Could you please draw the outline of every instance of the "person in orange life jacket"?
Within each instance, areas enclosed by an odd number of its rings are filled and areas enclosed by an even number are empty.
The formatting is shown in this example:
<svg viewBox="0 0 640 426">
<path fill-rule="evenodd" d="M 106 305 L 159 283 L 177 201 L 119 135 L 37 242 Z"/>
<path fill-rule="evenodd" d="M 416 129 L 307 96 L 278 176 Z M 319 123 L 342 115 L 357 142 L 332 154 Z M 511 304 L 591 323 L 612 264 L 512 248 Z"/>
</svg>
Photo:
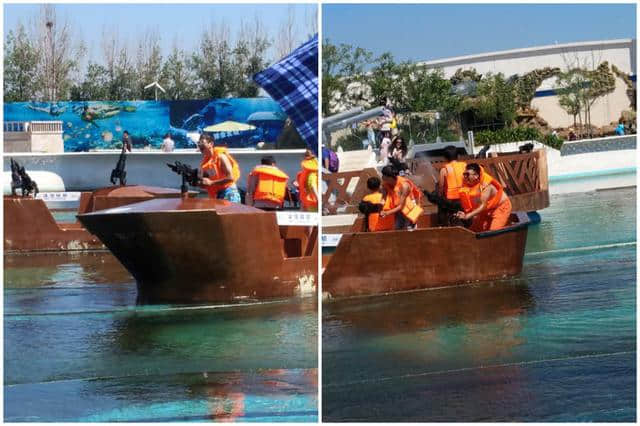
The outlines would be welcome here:
<svg viewBox="0 0 640 426">
<path fill-rule="evenodd" d="M 459 200 L 459 191 L 463 185 L 463 174 L 466 167 L 466 163 L 462 161 L 458 161 L 458 156 L 456 146 L 450 145 L 444 148 L 443 156 L 447 162 L 440 170 L 439 175 L 439 185 L 438 189 L 442 197 L 458 207 L 454 210 L 443 208 L 438 205 L 438 223 L 442 226 L 451 226 L 456 224 L 456 212 L 462 210 Z"/>
<path fill-rule="evenodd" d="M 396 229 L 407 229 L 412 230 L 416 228 L 417 220 L 424 210 L 420 207 L 421 195 L 421 191 L 417 188 L 413 182 L 406 178 L 398 176 L 398 172 L 393 166 L 384 166 L 381 171 L 385 191 L 385 195 L 391 199 L 390 209 L 380 212 L 380 218 L 384 218 L 396 213 L 395 226 Z"/>
<path fill-rule="evenodd" d="M 307 149 L 305 153 L 305 157 L 301 164 L 301 170 L 297 175 L 294 185 L 298 187 L 301 206 L 302 211 L 317 212 L 318 210 L 318 188 L 319 184 L 318 171 L 318 161 L 311 151 Z"/>
<path fill-rule="evenodd" d="M 391 205 L 391 197 L 385 197 L 380 189 L 381 183 L 381 179 L 377 177 L 370 177 L 367 181 L 367 187 L 370 193 L 363 197 L 360 210 L 364 213 L 368 232 L 384 231 L 389 230 L 393 230 L 395 221 L 395 214 L 387 215 L 381 219 L 380 212 L 385 210 L 389 210 Z M 373 209 L 377 211 L 370 211 Z"/>
<path fill-rule="evenodd" d="M 462 207 L 465 211 L 460 211 L 455 215 L 462 220 L 474 219 L 470 229 L 475 232 L 481 232 L 489 230 L 497 230 L 506 226 L 512 209 L 511 203 L 499 182 L 482 170 L 477 163 L 471 163 L 467 165 L 463 174 L 464 182 L 464 186 L 460 191 L 460 199 Z"/>
<path fill-rule="evenodd" d="M 213 137 L 206 134 L 202 134 L 198 142 L 198 147 L 203 156 L 200 167 L 203 174 L 202 185 L 207 189 L 210 198 L 224 199 L 232 202 L 241 203 L 241 198 L 235 182 L 240 178 L 240 170 L 237 163 L 224 147 L 214 147 L 214 141 Z"/>
<path fill-rule="evenodd" d="M 273 210 L 282 208 L 287 188 L 287 184 L 289 177 L 281 170 L 276 165 L 275 159 L 271 156 L 266 156 L 261 159 L 261 165 L 256 166 L 249 175 L 247 186 L 247 204 L 265 210 Z"/>
</svg>

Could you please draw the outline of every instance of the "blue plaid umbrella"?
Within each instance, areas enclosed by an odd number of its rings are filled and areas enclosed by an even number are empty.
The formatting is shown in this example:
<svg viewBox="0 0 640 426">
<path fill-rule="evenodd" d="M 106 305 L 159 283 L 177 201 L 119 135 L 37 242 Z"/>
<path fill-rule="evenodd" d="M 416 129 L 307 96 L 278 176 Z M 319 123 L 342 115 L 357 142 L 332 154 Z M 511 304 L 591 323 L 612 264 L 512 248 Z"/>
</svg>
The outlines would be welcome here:
<svg viewBox="0 0 640 426">
<path fill-rule="evenodd" d="M 316 155 L 318 150 L 318 38 L 316 34 L 312 39 L 302 45 L 277 63 L 255 75 L 253 79 L 259 85 L 273 98 L 277 101 L 293 122 L 301 137 Z"/>
</svg>

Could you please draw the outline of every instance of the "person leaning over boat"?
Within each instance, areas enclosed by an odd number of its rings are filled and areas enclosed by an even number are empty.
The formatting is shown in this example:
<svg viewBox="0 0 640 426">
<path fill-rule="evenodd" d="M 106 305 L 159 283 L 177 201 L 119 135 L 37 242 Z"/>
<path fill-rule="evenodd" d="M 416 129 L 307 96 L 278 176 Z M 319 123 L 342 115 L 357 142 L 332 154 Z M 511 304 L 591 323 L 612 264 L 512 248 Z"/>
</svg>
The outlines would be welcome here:
<svg viewBox="0 0 640 426">
<path fill-rule="evenodd" d="M 297 174 L 295 184 L 298 188 L 301 207 L 303 211 L 316 212 L 318 211 L 318 188 L 319 184 L 318 167 L 318 160 L 308 148 L 305 153 L 305 157 L 301 164 L 301 171 Z"/>
<path fill-rule="evenodd" d="M 367 187 L 369 190 L 369 194 L 365 195 L 362 200 L 362 203 L 365 203 L 365 211 L 368 207 L 367 204 L 374 206 L 380 206 L 381 211 L 388 211 L 391 207 L 391 197 L 385 197 L 380 188 L 381 186 L 381 180 L 376 176 L 368 178 L 367 183 Z M 393 230 L 395 221 L 395 214 L 386 215 L 385 217 L 381 217 L 379 212 L 373 212 L 369 213 L 365 213 L 367 224 L 367 231 L 371 232 Z"/>
<path fill-rule="evenodd" d="M 399 212 L 396 216 L 395 225 L 396 229 L 407 229 L 411 230 L 415 229 L 417 221 L 423 210 L 420 204 L 422 197 L 422 193 L 412 181 L 404 177 L 398 176 L 398 172 L 393 166 L 384 166 L 381 172 L 385 191 L 385 195 L 391 199 L 390 209 L 385 211 L 380 212 L 380 219 Z"/>
<path fill-rule="evenodd" d="M 464 185 L 460 190 L 460 200 L 463 211 L 459 211 L 456 215 L 459 218 L 464 220 L 473 219 L 470 229 L 475 232 L 481 232 L 491 230 L 497 230 L 506 226 L 512 209 L 512 205 L 501 184 L 489 174 L 483 171 L 477 163 L 471 163 L 467 165 L 463 174 Z"/>
<path fill-rule="evenodd" d="M 206 187 L 210 198 L 224 199 L 232 202 L 241 203 L 241 198 L 235 182 L 240 178 L 240 170 L 236 161 L 229 153 L 226 147 L 215 147 L 213 137 L 206 134 L 202 134 L 198 142 L 198 147 L 203 155 L 200 167 L 203 173 L 202 186 Z"/>
<path fill-rule="evenodd" d="M 256 166 L 251 172 L 248 177 L 247 188 L 247 204 L 261 209 L 272 210 L 282 208 L 284 202 L 289 176 L 276 166 L 275 159 L 271 156 L 266 156 L 261 159 L 261 164 Z"/>
<path fill-rule="evenodd" d="M 438 206 L 438 223 L 443 226 L 451 226 L 456 215 L 457 211 L 461 210 L 459 192 L 463 185 L 463 175 L 467 164 L 462 161 L 458 161 L 458 156 L 456 146 L 450 145 L 444 148 L 443 156 L 447 162 L 440 170 L 439 175 L 439 180 L 440 184 L 438 188 L 442 197 L 457 207 L 457 209 L 453 210 Z"/>
</svg>

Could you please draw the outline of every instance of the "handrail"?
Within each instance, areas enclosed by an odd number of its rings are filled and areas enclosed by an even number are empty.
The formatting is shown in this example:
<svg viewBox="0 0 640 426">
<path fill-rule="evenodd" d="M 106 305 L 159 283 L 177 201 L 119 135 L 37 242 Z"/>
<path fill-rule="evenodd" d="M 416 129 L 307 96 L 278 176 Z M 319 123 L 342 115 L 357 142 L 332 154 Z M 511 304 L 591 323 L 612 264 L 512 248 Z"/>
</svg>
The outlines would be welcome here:
<svg viewBox="0 0 640 426">
<path fill-rule="evenodd" d="M 503 185 L 508 196 L 524 197 L 532 202 L 522 204 L 527 206 L 525 210 L 534 210 L 548 207 L 548 196 L 538 197 L 548 190 L 548 177 L 546 155 L 545 150 L 538 150 L 523 154 L 515 153 L 480 159 L 462 159 L 468 162 L 475 162 L 482 166 L 485 170 Z M 352 213 L 357 212 L 357 205 L 366 193 L 366 181 L 370 176 L 378 176 L 376 169 L 371 168 L 358 171 L 322 174 L 323 183 L 323 214 Z M 419 185 L 424 189 L 431 190 L 435 185 L 435 179 L 423 170 L 426 161 L 430 162 L 433 169 L 437 172 L 445 165 L 445 160 L 420 158 L 408 161 L 409 170 L 420 181 Z"/>
</svg>

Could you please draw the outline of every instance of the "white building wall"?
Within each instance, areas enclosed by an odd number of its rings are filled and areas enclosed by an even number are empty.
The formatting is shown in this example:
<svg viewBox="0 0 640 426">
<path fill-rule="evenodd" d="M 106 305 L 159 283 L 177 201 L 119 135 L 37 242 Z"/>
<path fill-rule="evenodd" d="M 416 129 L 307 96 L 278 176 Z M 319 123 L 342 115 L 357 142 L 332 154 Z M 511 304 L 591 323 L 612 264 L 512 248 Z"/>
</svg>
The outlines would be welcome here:
<svg viewBox="0 0 640 426">
<path fill-rule="evenodd" d="M 600 127 L 616 122 L 620 116 L 621 112 L 630 108 L 630 101 L 626 94 L 626 86 L 623 80 L 616 77 L 616 88 L 613 92 L 598 99 L 591 108 L 591 121 L 592 125 Z M 532 107 L 538 109 L 539 113 L 538 115 L 548 122 L 551 127 L 558 128 L 565 128 L 573 126 L 573 117 L 566 112 L 560 105 L 557 96 L 546 96 L 544 97 L 534 98 L 531 103 Z M 576 122 L 580 123 L 578 117 Z"/>
<path fill-rule="evenodd" d="M 508 77 L 514 74 L 523 75 L 534 70 L 549 67 L 557 67 L 564 71 L 577 66 L 595 68 L 602 62 L 607 61 L 626 74 L 636 75 L 636 41 L 632 39 L 574 43 L 495 52 L 424 62 L 419 63 L 430 68 L 442 68 L 445 78 L 451 78 L 459 68 L 466 70 L 473 68 L 480 74 L 501 73 Z M 621 79 L 616 77 L 616 88 L 614 92 L 599 99 L 592 108 L 591 119 L 593 125 L 602 126 L 618 120 L 622 111 L 629 109 L 629 100 L 626 94 L 626 85 Z M 566 127 L 573 124 L 573 117 L 569 115 L 560 107 L 556 96 L 535 97 L 531 105 L 539 110 L 539 115 L 553 127 Z M 555 77 L 542 82 L 537 91 L 555 89 Z"/>
</svg>

